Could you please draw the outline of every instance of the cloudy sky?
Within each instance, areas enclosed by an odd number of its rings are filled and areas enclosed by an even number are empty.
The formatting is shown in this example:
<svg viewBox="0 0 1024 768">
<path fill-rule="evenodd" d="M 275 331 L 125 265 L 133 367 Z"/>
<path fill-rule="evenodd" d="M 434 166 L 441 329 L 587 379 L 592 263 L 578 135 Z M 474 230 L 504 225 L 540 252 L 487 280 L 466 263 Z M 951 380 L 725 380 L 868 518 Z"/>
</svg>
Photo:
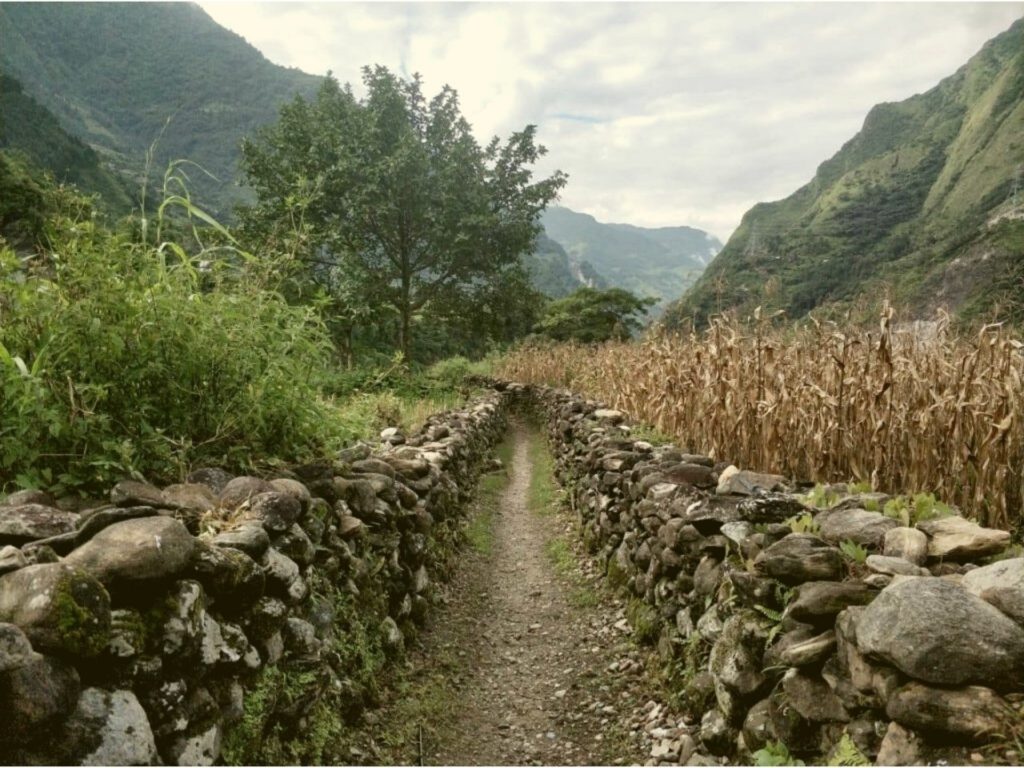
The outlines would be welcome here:
<svg viewBox="0 0 1024 768">
<path fill-rule="evenodd" d="M 203 3 L 202 7 L 218 22 L 246 38 L 274 62 L 358 84 L 362 64 L 380 63 L 405 74 L 422 73 L 428 95 L 447 83 L 459 90 L 464 112 L 482 142 L 534 123 L 550 153 L 538 170 L 562 169 L 571 177 L 560 202 L 603 220 L 650 226 L 686 224 L 703 228 L 725 240 L 754 202 L 783 198 L 810 179 L 816 168 L 858 130 L 868 109 L 877 102 L 900 100 L 928 89 L 962 65 L 987 40 L 1024 15 L 1024 3 L 336 3 Z"/>
</svg>

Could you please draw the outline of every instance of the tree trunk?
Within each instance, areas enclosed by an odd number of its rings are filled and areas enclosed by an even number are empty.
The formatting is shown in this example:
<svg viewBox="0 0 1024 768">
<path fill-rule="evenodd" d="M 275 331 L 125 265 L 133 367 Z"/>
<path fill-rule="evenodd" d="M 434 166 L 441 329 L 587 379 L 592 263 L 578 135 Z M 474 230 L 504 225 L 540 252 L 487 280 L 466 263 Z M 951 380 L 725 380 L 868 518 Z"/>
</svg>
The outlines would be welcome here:
<svg viewBox="0 0 1024 768">
<path fill-rule="evenodd" d="M 399 333 L 399 346 L 405 362 L 409 362 L 411 347 L 411 316 L 412 312 L 411 299 L 411 277 L 407 271 L 403 269 L 399 311 L 401 319 Z"/>
</svg>

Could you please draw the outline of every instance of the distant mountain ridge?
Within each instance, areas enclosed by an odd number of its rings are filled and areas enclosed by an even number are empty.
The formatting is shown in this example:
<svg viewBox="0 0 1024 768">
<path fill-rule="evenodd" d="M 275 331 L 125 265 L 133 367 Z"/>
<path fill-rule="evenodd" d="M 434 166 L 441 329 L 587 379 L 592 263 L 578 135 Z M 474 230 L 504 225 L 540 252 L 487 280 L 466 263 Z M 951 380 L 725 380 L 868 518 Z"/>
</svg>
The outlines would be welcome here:
<svg viewBox="0 0 1024 768">
<path fill-rule="evenodd" d="M 700 325 L 716 312 L 731 308 L 746 313 L 758 305 L 797 317 L 819 307 L 842 313 L 852 308 L 866 318 L 874 314 L 887 297 L 919 317 L 929 316 L 937 307 L 955 312 L 964 320 L 995 318 L 1024 322 L 1024 18 L 987 43 L 965 66 L 930 90 L 897 103 L 879 104 L 870 111 L 860 132 L 820 167 L 812 181 L 783 200 L 758 204 L 745 214 L 739 227 L 693 288 L 667 311 L 665 319 L 671 326 L 691 317 Z"/>
<path fill-rule="evenodd" d="M 159 137 L 151 174 L 160 178 L 169 160 L 183 158 L 198 163 L 217 180 L 194 168 L 188 171 L 196 198 L 218 215 L 227 216 L 235 202 L 247 199 L 247 191 L 237 186 L 240 139 L 260 126 L 277 120 L 279 106 L 297 94 L 312 95 L 322 78 L 273 64 L 241 37 L 215 23 L 199 6 L 187 3 L 0 3 L 0 68 L 22 83 L 25 93 L 56 116 L 62 128 L 100 153 L 104 161 L 136 185 L 141 181 L 147 148 Z"/>
<path fill-rule="evenodd" d="M 625 288 L 642 297 L 650 296 L 658 299 L 661 305 L 679 297 L 686 288 L 694 282 L 721 247 L 717 239 L 702 230 L 684 226 L 647 228 L 626 224 L 607 224 L 599 222 L 592 216 L 559 206 L 552 206 L 541 215 L 541 222 L 548 237 L 560 244 L 571 260 L 581 265 L 588 265 L 611 287 Z"/>
<path fill-rule="evenodd" d="M 50 171 L 57 182 L 74 184 L 80 188 L 101 194 L 101 203 L 113 211 L 121 212 L 131 207 L 133 201 L 132 192 L 123 179 L 103 165 L 100 156 L 90 147 L 64 130 L 55 116 L 25 93 L 20 82 L 0 70 L 0 150 L 15 151 L 24 155 L 38 168 Z"/>
</svg>

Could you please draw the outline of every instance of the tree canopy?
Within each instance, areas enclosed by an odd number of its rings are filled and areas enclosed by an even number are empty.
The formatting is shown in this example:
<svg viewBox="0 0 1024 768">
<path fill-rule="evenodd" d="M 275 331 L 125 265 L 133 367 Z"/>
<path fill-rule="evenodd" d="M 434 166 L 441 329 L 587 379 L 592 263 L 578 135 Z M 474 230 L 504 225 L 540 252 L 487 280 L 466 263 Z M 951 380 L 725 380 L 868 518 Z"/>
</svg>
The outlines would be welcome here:
<svg viewBox="0 0 1024 768">
<path fill-rule="evenodd" d="M 559 341 L 571 340 L 589 343 L 628 338 L 642 327 L 647 307 L 657 303 L 655 298 L 640 298 L 626 290 L 617 288 L 605 290 L 582 288 L 568 296 L 548 304 L 541 319 L 536 328 L 537 332 Z"/>
<path fill-rule="evenodd" d="M 537 217 L 565 183 L 566 176 L 560 172 L 536 181 L 531 167 L 545 153 L 531 124 L 502 142 L 497 138 L 480 147 L 460 110 L 457 92 L 447 85 L 428 102 L 418 76 L 405 81 L 382 66 L 362 70 L 367 95 L 360 99 L 329 75 L 313 100 L 297 97 L 282 109 L 279 121 L 243 143 L 243 170 L 258 196 L 257 204 L 241 211 L 246 232 L 265 241 L 300 231 L 298 256 L 318 283 L 344 295 L 349 325 L 393 316 L 397 345 L 407 358 L 412 355 L 415 323 L 472 324 L 476 333 L 501 338 L 531 323 L 528 316 L 537 304 L 519 257 L 531 249 L 538 232 Z"/>
</svg>

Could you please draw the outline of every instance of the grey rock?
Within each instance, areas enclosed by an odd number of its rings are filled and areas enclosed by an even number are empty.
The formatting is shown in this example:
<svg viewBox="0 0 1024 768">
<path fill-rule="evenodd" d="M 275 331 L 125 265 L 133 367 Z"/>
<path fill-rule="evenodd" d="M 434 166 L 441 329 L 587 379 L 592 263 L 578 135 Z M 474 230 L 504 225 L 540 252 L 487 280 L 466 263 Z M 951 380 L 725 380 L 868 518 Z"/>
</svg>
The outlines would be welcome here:
<svg viewBox="0 0 1024 768">
<path fill-rule="evenodd" d="M 790 669 L 783 677 L 781 685 L 786 695 L 787 702 L 805 719 L 818 722 L 847 722 L 849 717 L 838 699 L 823 680 L 816 676 L 799 669 Z"/>
<path fill-rule="evenodd" d="M 830 510 L 818 513 L 814 518 L 819 527 L 821 537 L 834 545 L 847 540 L 874 549 L 881 549 L 882 543 L 887 532 L 899 526 L 899 522 L 880 513 L 859 509 L 845 509 L 843 510 Z"/>
<path fill-rule="evenodd" d="M 838 582 L 830 581 L 806 582 L 798 587 L 795 598 L 787 607 L 787 614 L 797 621 L 810 624 L 818 624 L 827 623 L 830 627 L 833 622 L 833 617 L 845 608 L 854 605 L 864 605 L 870 602 L 877 593 L 857 581 Z"/>
<path fill-rule="evenodd" d="M 946 560 L 963 561 L 1000 553 L 1010 544 L 1010 532 L 1001 530 L 984 528 L 971 521 L 955 516 L 920 522 L 917 527 L 929 536 L 928 553 L 929 558 Z"/>
<path fill-rule="evenodd" d="M 246 629 L 247 635 L 255 641 L 264 640 L 280 630 L 289 614 L 289 610 L 284 602 L 274 597 L 264 596 L 255 605 L 247 617 Z"/>
<path fill-rule="evenodd" d="M 919 566 L 924 564 L 928 555 L 928 538 L 926 534 L 916 528 L 902 527 L 895 527 L 886 532 L 883 543 L 883 554 L 888 557 L 897 557 Z"/>
<path fill-rule="evenodd" d="M 198 733 L 183 736 L 178 739 L 167 749 L 170 759 L 168 764 L 182 766 L 210 766 L 216 764 L 221 751 L 223 736 L 222 728 L 219 723 L 214 723 Z"/>
<path fill-rule="evenodd" d="M 754 533 L 754 526 L 749 522 L 743 520 L 724 524 L 721 529 L 721 534 L 739 546 L 750 536 Z"/>
<path fill-rule="evenodd" d="M 261 561 L 271 545 L 269 535 L 260 523 L 250 522 L 218 534 L 211 541 L 216 546 L 238 549 L 257 562 Z"/>
<path fill-rule="evenodd" d="M 715 678 L 715 691 L 719 707 L 730 721 L 741 715 L 740 706 L 757 698 L 757 694 L 762 692 L 768 681 L 762 669 L 761 660 L 767 636 L 767 631 L 760 616 L 756 612 L 744 610 L 733 615 L 725 621 L 721 634 L 712 648 L 708 668 Z"/>
<path fill-rule="evenodd" d="M 774 580 L 744 571 L 730 571 L 727 577 L 732 584 L 734 593 L 740 603 L 747 607 L 753 607 L 757 605 L 772 607 L 777 605 L 777 598 L 778 584 Z"/>
<path fill-rule="evenodd" d="M 384 475 L 392 479 L 396 477 L 396 470 L 387 462 L 373 457 L 357 461 L 352 463 L 351 468 L 353 472 L 360 474 L 375 474 Z"/>
<path fill-rule="evenodd" d="M 119 507 L 147 506 L 158 508 L 163 507 L 163 497 L 160 489 L 150 484 L 131 480 L 125 480 L 116 484 L 111 491 L 110 496 L 111 502 Z"/>
<path fill-rule="evenodd" d="M 49 548 L 59 554 L 66 554 L 87 542 L 104 529 L 116 523 L 139 518 L 156 516 L 159 510 L 149 506 L 136 506 L 134 507 L 106 507 L 82 514 L 77 530 L 30 543 L 23 547 L 27 556 L 38 557 L 37 549 Z"/>
<path fill-rule="evenodd" d="M 793 667 L 800 667 L 813 666 L 821 663 L 833 653 L 837 643 L 834 631 L 829 630 L 819 635 L 790 645 L 779 653 L 779 657 L 783 664 Z"/>
<path fill-rule="evenodd" d="M 209 488 L 214 494 L 219 495 L 233 478 L 231 474 L 219 468 L 204 468 L 190 472 L 185 481 L 191 484 L 202 484 Z"/>
<path fill-rule="evenodd" d="M 180 521 L 169 517 L 158 516 L 128 520 L 110 525 L 84 544 L 71 552 L 65 559 L 66 563 L 94 574 L 105 585 L 128 584 L 152 580 L 173 578 L 187 569 L 197 542 Z"/>
<path fill-rule="evenodd" d="M 790 585 L 811 581 L 835 581 L 840 579 L 844 571 L 844 563 L 839 551 L 829 546 L 815 535 L 793 533 L 773 544 L 761 552 L 755 560 L 756 570 Z"/>
<path fill-rule="evenodd" d="M 753 495 L 759 490 L 768 491 L 783 490 L 785 486 L 785 478 L 779 475 L 763 474 L 739 469 L 734 466 L 729 466 L 720 473 L 716 493 L 720 495 Z"/>
<path fill-rule="evenodd" d="M 381 624 L 381 629 L 383 636 L 385 648 L 392 654 L 399 653 L 404 649 L 404 638 L 402 633 L 393 618 L 389 616 L 384 619 Z"/>
<path fill-rule="evenodd" d="M 28 561 L 22 551 L 16 547 L 9 545 L 0 547 L 0 576 L 28 565 Z"/>
<path fill-rule="evenodd" d="M 5 506 L 18 506 L 32 504 L 36 504 L 53 508 L 55 501 L 52 496 L 44 491 L 33 489 L 27 489 L 12 493 L 0 502 L 0 507 Z"/>
<path fill-rule="evenodd" d="M 0 680 L 0 723 L 4 724 L 0 732 L 0 744 L 23 744 L 40 735 L 64 718 L 73 710 L 77 699 L 80 685 L 78 673 L 70 664 L 51 657 L 39 657 L 4 673 Z"/>
<path fill-rule="evenodd" d="M 289 602 L 297 602 L 302 599 L 295 600 L 298 594 L 295 590 L 295 585 L 302 581 L 299 566 L 292 560 L 272 547 L 268 552 L 267 559 L 267 565 L 263 567 L 266 575 L 266 584 L 268 592 Z"/>
<path fill-rule="evenodd" d="M 218 499 L 219 506 L 227 510 L 235 510 L 259 494 L 276 491 L 270 483 L 259 478 L 248 476 L 242 476 L 231 479 L 220 491 Z"/>
<path fill-rule="evenodd" d="M 18 544 L 73 532 L 76 528 L 80 518 L 79 514 L 37 504 L 26 504 L 15 506 L 0 506 L 0 544 Z"/>
<path fill-rule="evenodd" d="M 206 616 L 205 596 L 201 585 L 195 581 L 188 580 L 178 582 L 175 589 L 164 602 L 164 617 L 160 635 L 161 651 L 166 657 L 186 653 L 190 653 L 196 648 L 203 633 Z"/>
<path fill-rule="evenodd" d="M 312 500 L 312 494 L 306 485 L 299 481 L 289 478 L 280 478 L 269 481 L 275 490 L 293 496 L 300 502 L 301 508 L 305 511 L 309 506 Z"/>
<path fill-rule="evenodd" d="M 739 502 L 737 510 L 744 520 L 758 524 L 781 523 L 792 517 L 802 515 L 811 511 L 791 494 L 762 491 L 757 491 L 754 495 Z"/>
<path fill-rule="evenodd" d="M 41 658 L 40 654 L 34 651 L 29 640 L 22 630 L 15 625 L 6 623 L 0 623 L 0 675 L 22 667 Z"/>
<path fill-rule="evenodd" d="M 923 756 L 925 750 L 921 736 L 895 722 L 891 722 L 888 726 L 877 755 L 876 764 L 884 766 L 917 766 L 925 763 Z"/>
<path fill-rule="evenodd" d="M 961 584 L 964 589 L 991 604 L 1020 624 L 1024 624 L 1024 558 L 1015 558 L 1001 561 L 975 569 L 964 575 Z"/>
<path fill-rule="evenodd" d="M 110 631 L 110 598 L 103 586 L 88 573 L 61 563 L 28 566 L 0 577 L 0 621 L 15 624 L 23 630 L 36 649 L 84 657 L 95 656 L 106 646 Z"/>
<path fill-rule="evenodd" d="M 711 557 L 703 557 L 693 574 L 695 593 L 701 597 L 710 597 L 717 591 L 723 576 L 721 563 L 718 559 Z"/>
<path fill-rule="evenodd" d="M 978 741 L 1006 732 L 1007 727 L 1014 716 L 1006 701 L 991 689 L 979 686 L 970 686 L 954 689 L 932 687 L 916 682 L 911 682 L 895 691 L 887 702 L 886 713 L 893 720 L 906 727 L 918 730 L 953 734 Z"/>
<path fill-rule="evenodd" d="M 881 592 L 859 617 L 856 627 L 857 646 L 862 653 L 886 661 L 917 680 L 941 685 L 980 684 L 1003 690 L 1024 683 L 1024 629 L 989 604 L 956 585 L 939 578 L 902 578 Z"/>
<path fill-rule="evenodd" d="M 764 748 L 768 742 L 776 739 L 769 711 L 769 700 L 766 698 L 754 704 L 747 713 L 742 728 L 743 741 L 746 751 L 752 753 Z"/>
<path fill-rule="evenodd" d="M 706 749 L 712 754 L 719 755 L 725 755 L 732 751 L 736 736 L 736 730 L 732 728 L 723 713 L 715 708 L 704 713 L 701 720 L 700 735 L 701 741 Z"/>
<path fill-rule="evenodd" d="M 322 644 L 317 638 L 314 626 L 307 621 L 293 617 L 287 619 L 282 630 L 282 636 L 286 653 L 295 658 L 310 659 L 315 659 L 319 657 Z"/>
<path fill-rule="evenodd" d="M 221 610 L 235 615 L 250 606 L 263 595 L 265 587 L 265 575 L 262 569 L 251 557 L 240 550 L 224 546 L 215 546 L 210 543 L 198 540 L 187 575 L 200 583 L 205 593 L 216 602 Z"/>
<path fill-rule="evenodd" d="M 80 695 L 70 728 L 85 726 L 93 731 L 93 739 L 98 738 L 100 743 L 78 761 L 82 765 L 149 765 L 157 759 L 157 753 L 153 733 L 144 710 L 133 692 L 124 690 L 110 692 L 95 688 L 87 688 Z"/>
<path fill-rule="evenodd" d="M 886 574 L 878 573 L 872 573 L 862 578 L 863 583 L 872 588 L 878 590 L 883 589 L 893 582 L 894 577 Z"/>
<path fill-rule="evenodd" d="M 257 494 L 249 498 L 249 510 L 246 517 L 258 520 L 269 533 L 281 533 L 289 530 L 298 519 L 302 511 L 302 505 L 298 498 L 289 493 L 285 493 L 276 490 Z"/>
<path fill-rule="evenodd" d="M 206 485 L 197 483 L 167 485 L 162 492 L 163 506 L 173 509 L 204 512 L 215 508 L 218 503 L 217 494 Z"/>
<path fill-rule="evenodd" d="M 721 635 L 724 628 L 724 623 L 721 617 L 717 604 L 712 604 L 710 608 L 699 618 L 696 625 L 697 631 L 701 638 L 707 643 L 712 644 L 716 642 Z"/>
<path fill-rule="evenodd" d="M 363 521 L 356 517 L 351 515 L 345 515 L 340 518 L 338 523 L 339 535 L 344 539 L 352 539 L 359 535 L 365 528 Z"/>
<path fill-rule="evenodd" d="M 931 576 L 930 572 L 926 569 L 912 563 L 900 557 L 893 557 L 881 555 L 869 555 L 866 559 L 865 564 L 873 572 L 890 576 L 900 575 L 905 576 Z"/>
<path fill-rule="evenodd" d="M 315 546 L 307 534 L 298 524 L 294 524 L 286 531 L 278 535 L 273 541 L 274 548 L 292 559 L 302 568 L 312 564 L 315 556 Z"/>
</svg>

